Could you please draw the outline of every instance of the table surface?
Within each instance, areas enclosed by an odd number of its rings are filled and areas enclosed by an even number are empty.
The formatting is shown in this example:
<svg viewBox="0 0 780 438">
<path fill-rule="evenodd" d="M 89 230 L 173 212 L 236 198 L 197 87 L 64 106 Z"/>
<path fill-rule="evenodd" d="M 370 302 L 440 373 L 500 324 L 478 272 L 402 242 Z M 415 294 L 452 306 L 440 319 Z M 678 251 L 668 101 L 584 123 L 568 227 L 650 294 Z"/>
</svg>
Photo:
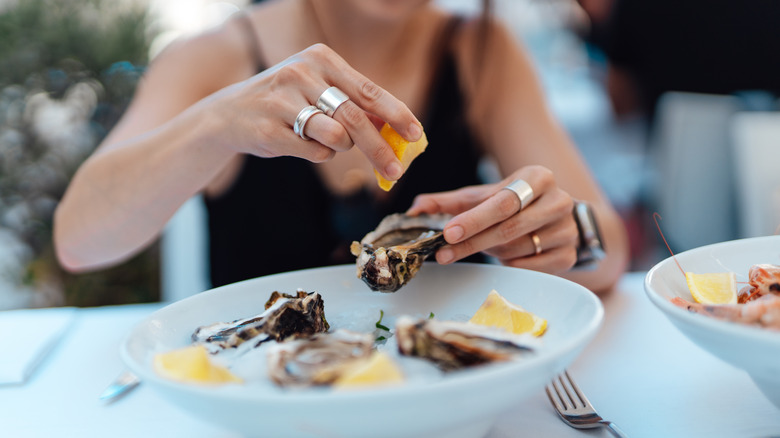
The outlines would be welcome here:
<svg viewBox="0 0 780 438">
<path fill-rule="evenodd" d="M 723 362 L 696 346 L 676 330 L 646 296 L 643 287 L 644 273 L 630 273 L 625 276 L 615 290 L 602 296 L 605 309 L 604 325 L 594 340 L 569 368 L 570 373 L 603 417 L 615 422 L 629 437 L 780 437 L 780 411 L 764 397 L 745 373 Z M 235 433 L 190 416 L 158 395 L 152 388 L 142 385 L 125 397 L 107 406 L 97 400 L 98 395 L 123 369 L 119 354 L 119 345 L 132 326 L 164 304 L 150 304 L 78 309 L 74 325 L 25 384 L 16 386 L 0 386 L 0 436 L 19 437 L 75 436 L 82 437 L 126 436 L 207 437 L 236 437 Z M 558 419 L 544 392 L 541 392 L 512 408 L 494 426 L 487 438 L 504 438 L 524 436 L 555 437 L 609 437 L 605 430 L 585 432 L 569 428 Z"/>
</svg>

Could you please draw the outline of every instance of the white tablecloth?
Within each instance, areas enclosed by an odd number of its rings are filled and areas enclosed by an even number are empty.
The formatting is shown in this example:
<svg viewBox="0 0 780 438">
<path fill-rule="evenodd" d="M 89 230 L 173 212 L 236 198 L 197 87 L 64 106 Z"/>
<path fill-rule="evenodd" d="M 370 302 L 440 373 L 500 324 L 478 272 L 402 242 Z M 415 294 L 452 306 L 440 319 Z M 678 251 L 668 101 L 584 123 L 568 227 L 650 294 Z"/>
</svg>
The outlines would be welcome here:
<svg viewBox="0 0 780 438">
<path fill-rule="evenodd" d="M 631 437 L 763 437 L 780 436 L 780 411 L 763 396 L 746 374 L 708 354 L 683 337 L 648 300 L 643 290 L 643 273 L 627 274 L 616 290 L 603 296 L 606 313 L 605 323 L 595 339 L 568 370 L 602 415 L 615 422 Z M 236 437 L 234 433 L 190 416 L 169 403 L 143 384 L 133 392 L 112 404 L 103 405 L 96 397 L 123 369 L 118 352 L 121 341 L 133 325 L 162 305 L 147 304 L 78 309 L 76 320 L 60 342 L 25 384 L 16 386 L 0 386 L 0 437 L 51 437 L 55 436 L 92 437 Z M 489 434 L 488 438 L 529 437 L 608 437 L 607 431 L 585 432 L 569 428 L 558 419 L 544 393 L 540 393 L 526 401 L 508 409 Z M 4 336 L 25 336 L 21 332 Z"/>
</svg>

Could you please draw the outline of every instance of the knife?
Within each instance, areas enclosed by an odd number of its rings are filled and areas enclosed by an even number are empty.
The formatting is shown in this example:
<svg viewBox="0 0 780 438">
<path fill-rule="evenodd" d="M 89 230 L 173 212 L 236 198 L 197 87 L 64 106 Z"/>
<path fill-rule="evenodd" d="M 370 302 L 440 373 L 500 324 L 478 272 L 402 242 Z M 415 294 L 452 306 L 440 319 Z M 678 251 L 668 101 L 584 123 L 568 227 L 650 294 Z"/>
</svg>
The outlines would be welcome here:
<svg viewBox="0 0 780 438">
<path fill-rule="evenodd" d="M 107 403 L 111 403 L 129 392 L 140 384 L 140 378 L 131 372 L 129 371 L 124 371 L 109 385 L 105 389 L 99 397 L 99 400 Z"/>
</svg>

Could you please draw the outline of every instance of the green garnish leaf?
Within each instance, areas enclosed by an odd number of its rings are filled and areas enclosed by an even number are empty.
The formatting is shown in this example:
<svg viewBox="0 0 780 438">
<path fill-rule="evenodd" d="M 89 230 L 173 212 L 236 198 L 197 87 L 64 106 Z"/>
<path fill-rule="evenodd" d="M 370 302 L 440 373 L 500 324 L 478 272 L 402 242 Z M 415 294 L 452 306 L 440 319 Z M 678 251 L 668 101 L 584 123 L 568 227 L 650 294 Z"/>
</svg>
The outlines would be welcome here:
<svg viewBox="0 0 780 438">
<path fill-rule="evenodd" d="M 377 342 L 386 340 L 387 338 L 384 336 L 380 336 L 378 337 L 377 337 L 375 341 Z"/>
<path fill-rule="evenodd" d="M 434 317 L 435 316 L 433 312 L 430 312 L 428 319 L 433 319 Z"/>
<path fill-rule="evenodd" d="M 380 309 L 380 316 L 379 320 L 378 320 L 375 325 L 377 329 L 378 328 L 389 332 L 390 330 L 389 328 L 381 324 L 384 314 L 383 310 Z"/>
</svg>

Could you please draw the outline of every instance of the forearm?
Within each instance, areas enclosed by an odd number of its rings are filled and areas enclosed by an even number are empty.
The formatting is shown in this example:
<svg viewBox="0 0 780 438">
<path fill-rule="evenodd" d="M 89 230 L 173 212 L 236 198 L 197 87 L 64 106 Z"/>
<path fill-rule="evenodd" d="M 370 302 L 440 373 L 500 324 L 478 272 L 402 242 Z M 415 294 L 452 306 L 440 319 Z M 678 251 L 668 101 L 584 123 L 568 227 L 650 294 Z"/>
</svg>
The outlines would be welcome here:
<svg viewBox="0 0 780 438">
<path fill-rule="evenodd" d="M 204 187 L 236 153 L 214 140 L 223 128 L 215 118 L 204 117 L 197 105 L 157 128 L 118 144 L 107 145 L 85 162 L 74 177 L 55 214 L 54 239 L 58 258 L 67 269 L 78 271 L 94 269 L 117 263 L 137 253 L 157 237 L 168 220 L 185 201 Z"/>
</svg>

